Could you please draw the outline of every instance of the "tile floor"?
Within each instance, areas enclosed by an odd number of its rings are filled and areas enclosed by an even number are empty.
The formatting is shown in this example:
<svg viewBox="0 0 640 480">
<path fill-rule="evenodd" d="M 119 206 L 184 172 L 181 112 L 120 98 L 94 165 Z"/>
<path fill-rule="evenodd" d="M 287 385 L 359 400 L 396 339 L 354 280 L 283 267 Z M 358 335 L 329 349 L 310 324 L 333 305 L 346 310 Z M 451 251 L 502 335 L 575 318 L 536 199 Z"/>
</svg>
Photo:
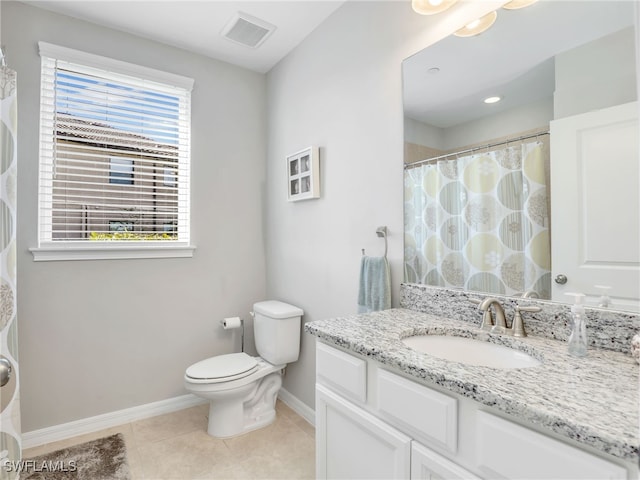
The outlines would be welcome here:
<svg viewBox="0 0 640 480">
<path fill-rule="evenodd" d="M 315 431 L 313 426 L 278 399 L 276 406 L 277 414 L 276 422 L 267 427 L 230 439 L 223 440 L 212 438 L 206 433 L 208 409 L 208 404 L 196 406 L 191 408 L 134 422 L 92 433 L 28 449 L 23 452 L 23 457 L 30 457 L 117 433 L 123 433 L 127 449 L 128 460 L 133 480 L 252 479 L 311 479 L 315 477 Z"/>
</svg>

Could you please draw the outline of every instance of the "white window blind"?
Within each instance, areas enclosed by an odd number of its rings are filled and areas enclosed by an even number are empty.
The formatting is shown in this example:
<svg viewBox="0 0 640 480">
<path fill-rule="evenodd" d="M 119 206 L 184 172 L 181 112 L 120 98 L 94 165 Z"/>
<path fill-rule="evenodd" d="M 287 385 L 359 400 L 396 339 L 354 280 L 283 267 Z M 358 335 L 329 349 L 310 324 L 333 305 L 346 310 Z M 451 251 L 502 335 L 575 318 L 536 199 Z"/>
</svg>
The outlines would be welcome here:
<svg viewBox="0 0 640 480">
<path fill-rule="evenodd" d="M 182 77 L 40 42 L 42 62 L 41 87 L 39 207 L 39 246 L 62 245 L 98 245 L 116 248 L 124 243 L 150 247 L 171 244 L 187 245 L 189 241 L 190 177 L 190 100 L 192 80 Z"/>
</svg>

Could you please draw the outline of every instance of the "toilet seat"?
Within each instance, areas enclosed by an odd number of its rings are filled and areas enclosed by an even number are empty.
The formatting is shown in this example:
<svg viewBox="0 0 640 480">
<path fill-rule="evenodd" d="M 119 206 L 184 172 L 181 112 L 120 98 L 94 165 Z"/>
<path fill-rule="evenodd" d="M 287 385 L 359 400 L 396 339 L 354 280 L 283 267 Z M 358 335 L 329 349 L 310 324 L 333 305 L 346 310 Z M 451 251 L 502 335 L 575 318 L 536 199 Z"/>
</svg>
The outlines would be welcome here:
<svg viewBox="0 0 640 480">
<path fill-rule="evenodd" d="M 186 377 L 196 380 L 205 381 L 208 383 L 216 383 L 227 382 L 245 377 L 249 375 L 258 369 L 258 361 L 245 353 L 237 353 L 215 356 L 196 363 L 190 366 L 186 371 Z"/>
</svg>

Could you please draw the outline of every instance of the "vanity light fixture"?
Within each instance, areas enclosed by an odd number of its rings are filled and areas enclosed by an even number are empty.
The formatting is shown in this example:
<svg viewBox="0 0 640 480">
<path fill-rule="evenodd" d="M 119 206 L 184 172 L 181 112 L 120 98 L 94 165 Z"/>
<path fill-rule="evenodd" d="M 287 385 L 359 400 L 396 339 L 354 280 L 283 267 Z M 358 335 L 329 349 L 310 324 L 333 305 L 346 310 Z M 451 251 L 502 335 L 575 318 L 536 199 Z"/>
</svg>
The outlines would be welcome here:
<svg viewBox="0 0 640 480">
<path fill-rule="evenodd" d="M 431 15 L 439 13 L 445 11 L 457 2 L 457 0 L 412 0 L 412 7 L 415 12 L 424 15 Z"/>
<path fill-rule="evenodd" d="M 457 37 L 470 37 L 478 35 L 482 33 L 491 27 L 497 18 L 497 13 L 498 12 L 494 11 L 468 24 L 454 33 Z"/>
<path fill-rule="evenodd" d="M 538 1 L 539 0 L 513 0 L 502 6 L 502 8 L 509 10 L 513 10 L 527 7 Z"/>
<path fill-rule="evenodd" d="M 492 96 L 484 99 L 484 103 L 489 104 L 497 103 L 498 102 L 502 100 L 503 99 L 499 96 Z"/>
</svg>

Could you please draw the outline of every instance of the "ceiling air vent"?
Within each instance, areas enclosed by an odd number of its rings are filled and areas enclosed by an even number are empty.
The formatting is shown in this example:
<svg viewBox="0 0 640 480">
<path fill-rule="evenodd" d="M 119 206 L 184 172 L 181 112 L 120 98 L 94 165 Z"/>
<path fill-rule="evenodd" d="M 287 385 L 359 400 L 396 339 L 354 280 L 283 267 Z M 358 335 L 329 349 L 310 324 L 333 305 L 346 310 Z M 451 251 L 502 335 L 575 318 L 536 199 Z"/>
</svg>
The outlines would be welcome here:
<svg viewBox="0 0 640 480">
<path fill-rule="evenodd" d="M 236 43 L 252 48 L 256 48 L 262 44 L 266 39 L 277 27 L 264 21 L 239 11 L 226 25 L 222 32 L 224 37 Z"/>
</svg>

